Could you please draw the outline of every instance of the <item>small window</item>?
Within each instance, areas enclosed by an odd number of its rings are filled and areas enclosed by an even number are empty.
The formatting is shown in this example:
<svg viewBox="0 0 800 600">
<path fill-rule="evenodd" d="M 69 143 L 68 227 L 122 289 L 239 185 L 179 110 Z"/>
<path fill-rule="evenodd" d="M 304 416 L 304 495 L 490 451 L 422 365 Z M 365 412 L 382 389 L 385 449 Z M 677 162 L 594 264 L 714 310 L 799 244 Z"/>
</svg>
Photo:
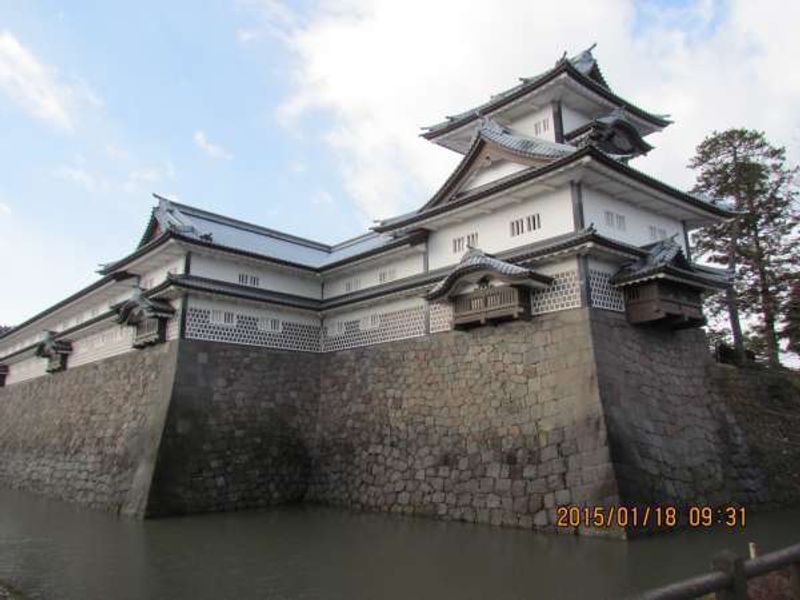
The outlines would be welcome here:
<svg viewBox="0 0 800 600">
<path fill-rule="evenodd" d="M 530 215 L 526 217 L 526 221 L 527 231 L 533 231 L 539 229 L 541 226 L 540 217 L 540 213 L 535 213 L 537 214 Z"/>
<path fill-rule="evenodd" d="M 253 287 L 259 287 L 260 283 L 260 278 L 254 274 L 246 273 L 239 273 L 238 280 L 241 285 L 245 285 Z"/>
<path fill-rule="evenodd" d="M 525 219 L 520 218 L 515 220 L 511 221 L 510 226 L 510 233 L 511 237 L 515 237 L 523 233 L 525 223 Z"/>
<path fill-rule="evenodd" d="M 385 283 L 394 280 L 396 277 L 396 270 L 393 266 L 392 268 L 384 269 L 379 272 L 379 283 Z"/>
<path fill-rule="evenodd" d="M 464 252 L 465 246 L 465 240 L 463 236 L 462 237 L 454 238 L 452 241 L 453 253 L 459 254 Z"/>
<path fill-rule="evenodd" d="M 209 319 L 211 324 L 225 326 L 235 326 L 236 322 L 235 312 L 227 311 L 216 309 L 211 310 Z"/>
<path fill-rule="evenodd" d="M 649 232 L 649 236 L 651 240 L 657 240 L 657 229 L 654 225 L 650 225 L 648 228 Z"/>
<path fill-rule="evenodd" d="M 466 239 L 466 243 L 469 248 L 476 248 L 478 245 L 478 232 L 474 232 L 467 235 Z"/>
<path fill-rule="evenodd" d="M 617 214 L 616 217 L 616 228 L 621 231 L 625 231 L 626 229 L 626 220 L 624 215 Z"/>
<path fill-rule="evenodd" d="M 381 314 L 372 314 L 368 316 L 361 319 L 360 326 L 361 330 L 366 330 L 379 328 L 381 323 Z"/>
<path fill-rule="evenodd" d="M 658 238 L 662 240 L 667 238 L 667 234 L 666 230 L 662 228 L 658 228 Z"/>
<path fill-rule="evenodd" d="M 614 217 L 614 213 L 611 211 L 606 211 L 604 212 L 605 220 L 605 224 L 610 227 L 614 227 L 615 222 Z"/>
<path fill-rule="evenodd" d="M 282 322 L 280 319 L 272 317 L 259 317 L 257 320 L 257 327 L 259 331 L 272 332 L 282 332 Z"/>
<path fill-rule="evenodd" d="M 356 291 L 360 289 L 361 283 L 359 278 L 355 278 L 345 282 L 345 290 L 347 293 Z"/>
</svg>

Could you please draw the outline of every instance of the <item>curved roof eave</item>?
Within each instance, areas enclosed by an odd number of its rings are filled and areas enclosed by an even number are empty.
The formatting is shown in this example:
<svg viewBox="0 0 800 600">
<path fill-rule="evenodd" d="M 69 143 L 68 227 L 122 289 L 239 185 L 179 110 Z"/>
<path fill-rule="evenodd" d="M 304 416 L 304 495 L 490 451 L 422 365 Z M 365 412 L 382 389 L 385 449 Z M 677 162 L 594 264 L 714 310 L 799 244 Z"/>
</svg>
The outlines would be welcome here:
<svg viewBox="0 0 800 600">
<path fill-rule="evenodd" d="M 483 116 L 487 116 L 538 89 L 563 74 L 570 76 L 573 80 L 618 106 L 622 106 L 632 114 L 650 123 L 661 130 L 673 122 L 666 118 L 644 110 L 622 98 L 607 88 L 582 73 L 567 61 L 562 61 L 549 71 L 501 94 L 485 103 L 454 117 L 431 126 L 425 127 L 426 131 L 419 135 L 428 140 L 433 140 L 457 129 Z"/>
</svg>

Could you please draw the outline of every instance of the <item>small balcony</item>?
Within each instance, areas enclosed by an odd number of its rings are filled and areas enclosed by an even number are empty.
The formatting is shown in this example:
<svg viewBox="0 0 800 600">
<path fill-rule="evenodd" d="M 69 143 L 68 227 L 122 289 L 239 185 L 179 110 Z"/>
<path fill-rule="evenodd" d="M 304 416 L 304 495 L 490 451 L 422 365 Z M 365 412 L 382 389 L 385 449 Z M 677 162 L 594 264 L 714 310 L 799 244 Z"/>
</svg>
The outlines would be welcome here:
<svg viewBox="0 0 800 600">
<path fill-rule="evenodd" d="M 511 319 L 526 318 L 530 317 L 530 294 L 528 290 L 510 286 L 499 286 L 493 287 L 479 288 L 470 293 L 453 297 L 454 327 L 465 327 L 483 325 L 488 322 Z"/>
<path fill-rule="evenodd" d="M 632 286 L 625 290 L 626 310 L 629 322 L 633 324 L 659 324 L 674 328 L 698 327 L 704 324 L 705 320 L 702 309 L 702 299 L 699 291 L 686 286 L 665 282 L 651 282 Z"/>
<path fill-rule="evenodd" d="M 142 319 L 136 326 L 133 344 L 133 348 L 143 348 L 147 346 L 162 343 L 165 339 L 165 335 L 166 323 L 164 319 L 151 317 Z"/>
</svg>

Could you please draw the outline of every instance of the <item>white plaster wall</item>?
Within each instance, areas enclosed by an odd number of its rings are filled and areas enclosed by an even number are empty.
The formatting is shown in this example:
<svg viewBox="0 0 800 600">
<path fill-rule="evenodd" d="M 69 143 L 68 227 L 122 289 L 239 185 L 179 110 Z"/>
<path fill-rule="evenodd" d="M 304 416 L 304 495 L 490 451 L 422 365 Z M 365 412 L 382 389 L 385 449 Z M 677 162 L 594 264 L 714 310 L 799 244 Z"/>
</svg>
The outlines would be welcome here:
<svg viewBox="0 0 800 600">
<path fill-rule="evenodd" d="M 579 111 L 573 109 L 562 103 L 562 118 L 564 133 L 566 134 L 582 126 L 591 120 L 589 116 Z"/>
<path fill-rule="evenodd" d="M 6 377 L 6 385 L 10 385 L 27 380 L 46 375 L 47 359 L 31 356 L 9 365 L 9 371 Z"/>
<path fill-rule="evenodd" d="M 524 170 L 527 166 L 505 160 L 499 160 L 484 168 L 478 170 L 464 183 L 463 190 L 469 190 L 494 181 L 501 178 L 518 172 Z"/>
<path fill-rule="evenodd" d="M 395 269 L 395 278 L 387 282 L 396 281 L 423 272 L 424 266 L 424 258 L 422 253 L 417 253 L 403 258 L 384 262 L 375 262 L 371 261 L 357 270 L 350 270 L 326 278 L 324 286 L 324 298 L 330 298 L 346 294 L 346 282 L 360 279 L 360 290 L 380 285 L 380 271 Z"/>
<path fill-rule="evenodd" d="M 147 271 L 142 274 L 139 281 L 141 286 L 145 289 L 149 289 L 157 286 L 165 281 L 168 273 L 179 274 L 183 272 L 185 261 L 184 257 L 181 256 L 162 266 Z"/>
<path fill-rule="evenodd" d="M 568 272 L 577 272 L 578 268 L 577 258 L 574 256 L 570 256 L 560 260 L 544 263 L 534 263 L 531 268 L 538 273 L 545 275 L 552 276 Z"/>
<path fill-rule="evenodd" d="M 260 280 L 258 288 L 318 299 L 322 296 L 320 280 L 314 275 L 303 275 L 298 272 L 286 272 L 267 266 L 262 267 L 248 262 L 238 262 L 205 255 L 193 255 L 190 270 L 193 275 L 239 284 L 239 273 L 246 273 L 258 276 Z"/>
<path fill-rule="evenodd" d="M 555 141 L 554 125 L 552 117 L 552 107 L 549 105 L 545 107 L 509 121 L 509 127 L 515 131 L 531 137 L 536 137 L 550 141 Z M 544 120 L 548 120 L 548 130 L 538 135 L 535 134 L 534 124 Z"/>
<path fill-rule="evenodd" d="M 67 360 L 67 369 L 90 363 L 135 350 L 132 346 L 134 331 L 133 327 L 111 324 L 98 331 L 94 330 L 91 334 L 73 338 L 73 349 Z"/>
<path fill-rule="evenodd" d="M 422 297 L 417 297 L 392 301 L 361 308 L 353 309 L 330 316 L 325 318 L 323 322 L 327 337 L 336 337 L 338 335 L 338 328 L 337 324 L 341 322 L 360 321 L 368 318 L 372 315 L 380 315 L 410 309 L 420 309 L 425 307 L 427 303 Z"/>
<path fill-rule="evenodd" d="M 567 186 L 551 192 L 543 193 L 525 201 L 498 209 L 487 215 L 483 215 L 458 224 L 447 226 L 431 233 L 429 240 L 429 266 L 431 270 L 456 264 L 462 257 L 463 253 L 455 254 L 452 248 L 452 238 L 468 235 L 473 232 L 479 232 L 478 247 L 486 252 L 495 253 L 521 246 L 573 231 L 574 229 L 570 191 Z M 512 237 L 510 233 L 510 222 L 515 219 L 524 217 L 539 212 L 541 224 L 540 229 Z"/>
<path fill-rule="evenodd" d="M 188 307 L 209 310 L 215 310 L 230 311 L 237 315 L 280 319 L 282 321 L 316 326 L 320 326 L 320 319 L 311 314 L 298 312 L 280 307 L 270 307 L 244 302 L 238 302 L 233 300 L 190 296 L 188 300 Z"/>
<path fill-rule="evenodd" d="M 599 234 L 638 246 L 649 244 L 654 242 L 649 233 L 649 226 L 654 225 L 665 230 L 668 237 L 675 235 L 675 241 L 685 248 L 682 225 L 679 220 L 644 209 L 635 206 L 629 203 L 612 197 L 604 193 L 584 186 L 582 191 L 584 218 L 586 225 L 593 223 Z M 625 216 L 626 224 L 626 230 L 622 231 L 606 225 L 605 218 L 606 209 Z"/>
<path fill-rule="evenodd" d="M 167 322 L 166 333 L 165 337 L 168 341 L 176 339 L 180 336 L 180 329 L 181 313 L 183 306 L 183 299 L 177 299 L 170 302 L 175 310 L 174 316 Z"/>
</svg>

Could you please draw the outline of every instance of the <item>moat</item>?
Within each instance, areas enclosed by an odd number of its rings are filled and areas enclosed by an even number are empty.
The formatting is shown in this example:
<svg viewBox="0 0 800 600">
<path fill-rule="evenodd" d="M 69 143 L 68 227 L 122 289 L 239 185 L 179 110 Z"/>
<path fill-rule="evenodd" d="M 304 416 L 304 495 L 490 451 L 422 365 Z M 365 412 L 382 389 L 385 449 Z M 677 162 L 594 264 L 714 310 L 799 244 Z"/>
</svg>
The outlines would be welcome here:
<svg viewBox="0 0 800 600">
<path fill-rule="evenodd" d="M 687 531 L 628 542 L 538 534 L 528 531 L 378 514 L 363 514 L 310 506 L 142 521 L 123 519 L 19 492 L 0 490 L 0 579 L 12 582 L 33 600 L 254 599 L 407 599 L 528 599 L 617 598 L 656 585 L 704 571 L 712 554 L 726 547 L 745 553 L 747 541 L 755 541 L 764 552 L 798 541 L 800 510 L 751 515 L 745 531 Z"/>
</svg>

